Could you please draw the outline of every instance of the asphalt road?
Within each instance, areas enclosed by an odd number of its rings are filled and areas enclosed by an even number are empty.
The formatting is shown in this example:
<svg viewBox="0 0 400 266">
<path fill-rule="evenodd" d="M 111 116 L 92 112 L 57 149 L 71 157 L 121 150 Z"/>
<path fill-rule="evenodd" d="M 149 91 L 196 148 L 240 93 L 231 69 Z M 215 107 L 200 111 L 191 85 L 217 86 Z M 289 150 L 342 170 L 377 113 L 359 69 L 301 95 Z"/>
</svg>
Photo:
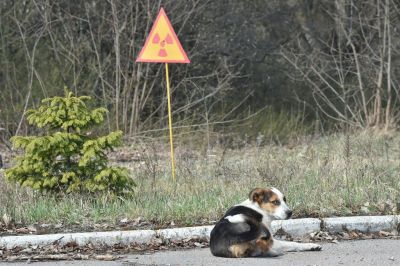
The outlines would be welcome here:
<svg viewBox="0 0 400 266">
<path fill-rule="evenodd" d="M 47 262 L 31 263 L 34 265 L 46 266 L 55 265 L 86 265 L 90 266 L 99 265 L 177 265 L 277 265 L 376 265 L 400 265 L 400 240 L 379 239 L 373 240 L 344 241 L 337 244 L 331 243 L 323 243 L 323 250 L 318 252 L 308 252 L 288 253 L 280 257 L 274 258 L 253 258 L 233 259 L 217 258 L 212 256 L 208 248 L 187 250 L 157 252 L 152 254 L 134 255 L 129 255 L 118 261 L 111 262 L 101 261 L 73 261 Z M 5 263 L 0 265 L 13 265 L 11 266 L 27 265 L 25 261 L 24 263 Z"/>
</svg>

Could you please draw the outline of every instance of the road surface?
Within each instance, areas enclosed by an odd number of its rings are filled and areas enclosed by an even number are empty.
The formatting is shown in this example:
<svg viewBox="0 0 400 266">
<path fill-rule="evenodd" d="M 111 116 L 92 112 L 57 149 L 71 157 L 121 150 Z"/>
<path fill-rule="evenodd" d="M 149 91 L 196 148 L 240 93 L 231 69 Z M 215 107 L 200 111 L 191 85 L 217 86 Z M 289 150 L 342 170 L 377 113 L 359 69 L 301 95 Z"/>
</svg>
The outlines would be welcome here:
<svg viewBox="0 0 400 266">
<path fill-rule="evenodd" d="M 129 255 L 118 261 L 109 262 L 105 261 L 75 261 L 45 262 L 31 263 L 34 265 L 46 266 L 55 265 L 85 265 L 89 266 L 106 265 L 139 265 L 239 265 L 353 265 L 400 265 L 400 240 L 380 239 L 373 239 L 369 240 L 344 241 L 337 244 L 331 243 L 322 243 L 324 249 L 319 252 L 308 252 L 288 253 L 280 257 L 274 258 L 254 258 L 232 259 L 213 257 L 208 248 L 201 248 L 189 250 L 169 251 L 157 252 L 152 254 L 134 255 Z M 20 263 L 0 263 L 0 265 L 27 266 L 26 262 Z"/>
</svg>

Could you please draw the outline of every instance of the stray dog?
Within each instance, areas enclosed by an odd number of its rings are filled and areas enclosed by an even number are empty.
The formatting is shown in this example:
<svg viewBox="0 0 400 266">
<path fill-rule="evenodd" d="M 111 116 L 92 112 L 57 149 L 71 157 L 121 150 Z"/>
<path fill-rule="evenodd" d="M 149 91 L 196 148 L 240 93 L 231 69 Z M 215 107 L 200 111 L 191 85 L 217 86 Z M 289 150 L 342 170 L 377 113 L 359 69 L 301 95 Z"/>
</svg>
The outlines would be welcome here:
<svg viewBox="0 0 400 266">
<path fill-rule="evenodd" d="M 287 219 L 291 218 L 292 212 L 286 204 L 286 199 L 278 189 L 272 187 L 268 189 L 257 188 L 251 191 L 247 200 L 229 209 L 221 220 L 215 226 L 211 232 L 210 239 L 210 248 L 213 255 L 221 257 L 244 257 L 267 256 L 278 256 L 289 251 L 318 251 L 322 249 L 320 245 L 309 243 L 302 243 L 274 240 L 270 230 L 272 220 Z"/>
</svg>

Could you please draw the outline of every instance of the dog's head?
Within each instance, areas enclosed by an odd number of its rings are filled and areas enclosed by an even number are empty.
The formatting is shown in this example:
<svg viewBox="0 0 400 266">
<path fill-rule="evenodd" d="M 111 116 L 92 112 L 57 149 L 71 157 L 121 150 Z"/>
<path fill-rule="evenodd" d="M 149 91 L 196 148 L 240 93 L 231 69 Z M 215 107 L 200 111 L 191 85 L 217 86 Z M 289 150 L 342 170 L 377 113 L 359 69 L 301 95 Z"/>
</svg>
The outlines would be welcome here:
<svg viewBox="0 0 400 266">
<path fill-rule="evenodd" d="M 257 188 L 253 189 L 249 194 L 249 198 L 253 203 L 258 205 L 267 215 L 274 219 L 289 219 L 292 214 L 292 210 L 287 206 L 286 201 L 286 197 L 276 188 L 272 187 L 267 189 Z"/>
</svg>

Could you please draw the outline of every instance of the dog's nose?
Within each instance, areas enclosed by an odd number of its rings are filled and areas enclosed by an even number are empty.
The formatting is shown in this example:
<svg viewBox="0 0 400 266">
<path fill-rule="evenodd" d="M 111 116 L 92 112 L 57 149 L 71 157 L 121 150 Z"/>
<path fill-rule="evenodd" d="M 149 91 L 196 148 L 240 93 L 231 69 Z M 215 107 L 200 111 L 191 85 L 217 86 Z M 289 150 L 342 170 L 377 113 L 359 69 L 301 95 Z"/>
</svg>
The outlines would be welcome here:
<svg viewBox="0 0 400 266">
<path fill-rule="evenodd" d="M 287 214 L 287 218 L 290 218 L 292 215 L 292 210 L 289 210 L 285 213 Z"/>
</svg>

